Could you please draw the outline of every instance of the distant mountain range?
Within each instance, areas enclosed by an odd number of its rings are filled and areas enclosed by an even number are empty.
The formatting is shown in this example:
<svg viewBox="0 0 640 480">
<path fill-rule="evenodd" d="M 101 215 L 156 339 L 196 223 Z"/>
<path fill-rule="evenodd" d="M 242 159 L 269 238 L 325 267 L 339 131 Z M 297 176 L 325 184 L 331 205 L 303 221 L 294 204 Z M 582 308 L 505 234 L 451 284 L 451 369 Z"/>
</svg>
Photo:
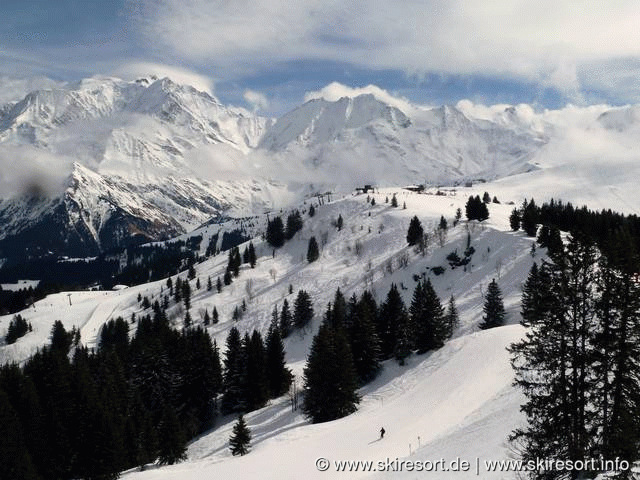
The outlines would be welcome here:
<svg viewBox="0 0 640 480">
<path fill-rule="evenodd" d="M 83 257 L 133 242 L 166 239 L 194 228 L 209 220 L 260 212 L 289 204 L 317 191 L 339 187 L 349 189 L 364 183 L 391 185 L 422 183 L 438 184 L 477 179 L 495 179 L 536 169 L 532 160 L 553 134 L 554 126 L 532 122 L 513 107 L 506 107 L 490 118 L 474 117 L 453 106 L 430 108 L 410 105 L 401 109 L 369 94 L 331 100 L 313 99 L 275 120 L 239 108 L 222 105 L 215 97 L 169 79 L 151 77 L 129 82 L 113 78 L 88 79 L 62 89 L 33 91 L 17 103 L 0 106 L 0 163 L 5 172 L 4 198 L 0 203 L 0 259 L 51 254 Z M 618 110 L 600 116 L 602 124 L 618 130 L 638 116 Z M 6 189 L 12 170 L 17 169 L 18 188 Z"/>
</svg>

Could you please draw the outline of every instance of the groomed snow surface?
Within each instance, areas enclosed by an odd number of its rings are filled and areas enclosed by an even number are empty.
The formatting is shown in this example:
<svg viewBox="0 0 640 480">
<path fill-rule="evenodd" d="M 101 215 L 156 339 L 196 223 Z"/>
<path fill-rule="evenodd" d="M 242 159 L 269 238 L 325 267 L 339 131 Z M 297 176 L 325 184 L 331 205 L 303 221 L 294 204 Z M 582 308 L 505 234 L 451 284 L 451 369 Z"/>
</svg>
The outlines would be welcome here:
<svg viewBox="0 0 640 480">
<path fill-rule="evenodd" d="M 513 206 L 488 184 L 475 188 L 443 189 L 444 195 L 418 194 L 398 189 L 382 189 L 374 195 L 376 206 L 366 203 L 366 195 L 334 194 L 331 202 L 317 207 L 313 219 L 304 212 L 305 228 L 273 255 L 273 250 L 258 237 L 254 239 L 259 261 L 255 270 L 243 264 L 239 278 L 219 293 L 205 290 L 208 275 L 213 282 L 224 273 L 228 257 L 224 253 L 195 266 L 203 288 L 197 290 L 192 282 L 192 317 L 197 324 L 216 305 L 221 322 L 208 328 L 222 349 L 230 327 L 237 326 L 242 333 L 256 329 L 266 332 L 274 305 L 280 308 L 285 297 L 292 306 L 299 288 L 309 291 L 314 302 L 315 320 L 306 333 L 294 332 L 285 342 L 288 363 L 300 389 L 307 352 L 326 306 L 339 286 L 347 298 L 370 287 L 381 304 L 392 282 L 398 284 L 408 306 L 415 284 L 414 275 L 429 275 L 444 305 L 453 293 L 460 313 L 460 328 L 441 350 L 409 358 L 405 366 L 387 360 L 378 378 L 361 389 L 362 400 L 357 412 L 343 419 L 312 426 L 299 410 L 292 413 L 288 397 L 282 397 L 245 417 L 253 437 L 250 454 L 234 458 L 227 447 L 235 416 L 219 417 L 215 428 L 190 443 L 187 462 L 160 468 L 149 464 L 144 472 L 125 472 L 125 479 L 164 479 L 245 478 L 250 479 L 357 478 L 476 478 L 476 457 L 481 463 L 480 478 L 516 478 L 516 473 L 490 473 L 482 470 L 483 461 L 515 458 L 506 438 L 512 429 L 524 422 L 518 408 L 524 398 L 511 386 L 513 375 L 505 348 L 524 333 L 518 322 L 521 286 L 534 260 L 529 250 L 533 240 L 508 230 L 508 216 Z M 59 318 L 67 328 L 79 327 L 84 344 L 95 348 L 101 326 L 109 319 L 143 314 L 137 294 L 159 300 L 165 280 L 113 292 L 74 292 L 51 295 L 21 313 L 35 329 L 12 345 L 0 345 L 0 361 L 23 361 L 39 347 L 48 343 L 53 322 Z M 333 461 L 364 460 L 393 466 L 396 459 L 418 461 L 467 461 L 470 465 L 468 472 L 337 472 Z M 418 215 L 426 231 L 432 231 L 443 213 L 451 226 L 443 248 L 434 238 L 427 256 L 422 256 L 406 246 L 406 233 L 411 216 Z M 479 332 L 484 291 L 494 276 L 503 291 L 509 326 Z M 463 221 L 456 227 L 451 227 L 456 208 L 464 209 L 467 198 L 487 190 L 504 203 L 489 205 L 491 218 L 481 224 Z M 467 269 L 451 269 L 444 257 L 454 250 L 465 251 L 468 233 L 476 251 Z M 307 241 L 314 234 L 321 245 L 321 258 L 311 265 L 306 262 Z M 248 309 L 239 323 L 231 320 L 232 310 L 245 299 Z M 169 313 L 178 327 L 184 314 L 181 305 L 171 307 Z M 321 457 L 331 461 L 328 471 L 318 471 L 315 461 Z M 345 226 L 340 232 L 330 224 L 341 213 Z M 0 335 L 4 336 L 11 316 L 0 317 Z M 396 192 L 399 205 L 396 209 L 384 202 Z M 436 266 L 446 267 L 446 272 L 438 277 L 429 270 Z M 408 267 L 400 268 L 399 258 L 408 253 Z M 381 426 L 387 430 L 384 439 L 378 439 Z M 538 250 L 535 260 L 541 260 L 545 250 Z M 356 254 L 355 242 L 361 244 L 360 255 Z M 311 201 L 299 207 L 306 210 Z"/>
</svg>

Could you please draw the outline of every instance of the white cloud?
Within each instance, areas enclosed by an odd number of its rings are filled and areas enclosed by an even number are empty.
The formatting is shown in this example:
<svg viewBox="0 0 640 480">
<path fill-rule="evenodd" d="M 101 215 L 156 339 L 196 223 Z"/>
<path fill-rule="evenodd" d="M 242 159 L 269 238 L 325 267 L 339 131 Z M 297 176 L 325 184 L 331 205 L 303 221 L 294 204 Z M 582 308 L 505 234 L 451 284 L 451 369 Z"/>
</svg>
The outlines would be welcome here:
<svg viewBox="0 0 640 480">
<path fill-rule="evenodd" d="M 3 145 L 0 151 L 0 198 L 6 198 L 24 193 L 41 193 L 47 195 L 60 194 L 66 187 L 68 177 L 72 170 L 74 158 L 49 152 L 30 146 L 17 146 Z M 20 168 L 16 168 L 16 158 L 20 158 Z"/>
<path fill-rule="evenodd" d="M 375 85 L 370 85 L 363 87 L 357 87 L 353 88 L 337 82 L 333 82 L 318 91 L 307 92 L 304 98 L 305 102 L 317 98 L 322 98 L 328 101 L 336 101 L 343 97 L 354 97 L 365 94 L 371 94 L 377 99 L 399 109 L 409 115 L 415 108 L 407 99 L 394 96 L 387 91 Z"/>
<path fill-rule="evenodd" d="M 247 89 L 243 94 L 243 98 L 256 110 L 266 110 L 269 106 L 269 102 L 266 96 L 262 93 Z"/>
<path fill-rule="evenodd" d="M 167 77 L 176 82 L 189 85 L 199 90 L 213 95 L 214 87 L 213 80 L 205 75 L 199 74 L 185 68 L 150 62 L 141 62 L 143 61 L 124 64 L 116 68 L 114 73 L 126 80 L 133 80 L 140 77 L 154 75 L 160 78 Z"/>
<path fill-rule="evenodd" d="M 37 76 L 29 78 L 14 78 L 7 76 L 0 76 L 0 105 L 21 100 L 27 93 L 35 90 L 56 88 L 64 85 L 64 84 L 43 76 Z"/>
<path fill-rule="evenodd" d="M 402 2 L 353 0 L 302 0 L 296 3 L 285 0 L 228 1 L 223 0 L 148 0 L 136 21 L 150 44 L 192 60 L 207 61 L 234 72 L 259 71 L 277 62 L 303 59 L 340 61 L 375 69 L 382 68 L 400 69 L 417 74 L 434 71 L 456 74 L 504 75 L 555 87 L 572 95 L 579 89 L 580 78 L 576 73 L 583 64 L 640 56 L 640 30 L 636 27 L 640 14 L 640 3 L 630 0 L 611 2 L 558 2 L 554 0 L 498 0 L 491 2 L 465 2 L 461 0 L 407 0 Z"/>
</svg>

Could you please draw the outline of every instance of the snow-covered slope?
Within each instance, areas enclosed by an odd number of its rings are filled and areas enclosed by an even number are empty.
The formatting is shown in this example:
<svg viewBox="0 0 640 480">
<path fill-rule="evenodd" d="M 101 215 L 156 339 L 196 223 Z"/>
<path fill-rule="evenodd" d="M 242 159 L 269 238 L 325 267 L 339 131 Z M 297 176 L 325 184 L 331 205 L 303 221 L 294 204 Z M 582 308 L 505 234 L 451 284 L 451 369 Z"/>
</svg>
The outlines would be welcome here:
<svg viewBox="0 0 640 480">
<path fill-rule="evenodd" d="M 434 190 L 422 195 L 396 189 L 383 189 L 374 195 L 376 206 L 368 205 L 365 195 L 334 195 L 334 202 L 317 207 L 313 219 L 306 215 L 304 228 L 272 256 L 272 249 L 258 237 L 253 239 L 259 260 L 255 270 L 243 265 L 239 278 L 219 293 L 192 287 L 192 318 L 201 324 L 204 309 L 218 308 L 221 322 L 207 329 L 221 346 L 233 325 L 242 331 L 267 330 L 274 304 L 280 306 L 285 298 L 292 302 L 298 289 L 306 289 L 313 298 L 316 316 L 307 335 L 294 334 L 286 340 L 287 360 L 299 384 L 312 336 L 318 326 L 325 307 L 339 286 L 346 296 L 371 288 L 381 302 L 392 283 L 398 284 L 405 301 L 409 301 L 415 284 L 414 275 L 428 274 L 443 301 L 453 294 L 460 310 L 461 326 L 445 348 L 427 355 L 410 357 L 405 367 L 389 360 L 378 378 L 361 390 L 363 400 L 357 413 L 345 419 L 320 425 L 310 425 L 299 411 L 292 413 L 287 397 L 274 400 L 266 407 L 246 416 L 254 437 L 252 454 L 239 459 L 231 456 L 227 444 L 234 418 L 221 417 L 216 428 L 190 444 L 187 462 L 175 466 L 128 473 L 124 478 L 226 478 L 241 471 L 244 478 L 296 479 L 302 476 L 335 478 L 350 474 L 316 471 L 315 459 L 384 461 L 388 458 L 431 460 L 463 458 L 471 462 L 476 458 L 505 459 L 510 453 L 505 441 L 507 433 L 522 420 L 518 408 L 521 397 L 510 385 L 512 376 L 505 347 L 523 333 L 518 324 L 520 287 L 534 259 L 529 254 L 531 239 L 509 231 L 507 218 L 511 207 L 506 204 L 490 204 L 491 218 L 482 224 L 463 222 L 450 230 L 444 246 L 433 244 L 424 258 L 406 246 L 406 231 L 411 216 L 418 215 L 426 229 L 434 228 L 442 213 L 451 221 L 457 207 L 463 208 L 469 195 L 483 194 L 479 189 L 461 188 L 436 195 Z M 0 359 L 21 361 L 48 341 L 53 321 L 60 318 L 66 328 L 79 327 L 84 344 L 95 348 L 101 326 L 111 318 L 143 313 L 137 295 L 148 296 L 152 302 L 159 297 L 164 280 L 114 292 L 70 292 L 49 296 L 22 313 L 35 329 L 12 345 L 0 347 Z M 488 332 L 477 332 L 482 313 L 482 293 L 493 276 L 498 279 L 503 291 L 510 325 Z M 227 263 L 226 255 L 218 255 L 196 266 L 197 275 L 204 287 L 207 278 L 222 276 Z M 450 251 L 465 249 L 468 232 L 476 252 L 466 271 L 460 267 L 451 270 L 445 258 Z M 326 236 L 320 259 L 312 264 L 305 262 L 308 239 L 313 235 L 321 241 Z M 248 309 L 240 322 L 232 321 L 232 310 L 245 299 Z M 173 306 L 168 313 L 178 327 L 182 318 L 181 306 Z M 330 223 L 341 214 L 345 220 L 344 228 L 338 232 Z M 401 207 L 393 208 L 384 200 L 396 192 Z M 0 335 L 4 335 L 11 316 L 0 317 Z M 383 441 L 375 441 L 382 424 L 388 432 Z M 440 265 L 446 267 L 444 275 L 434 275 L 430 269 Z M 358 476 L 378 478 L 392 474 L 367 472 Z M 500 191 L 485 185 L 505 203 Z M 262 225 L 264 219 L 251 219 L 254 226 Z M 408 255 L 409 263 L 402 268 L 403 255 Z M 505 478 L 486 474 L 481 478 Z M 289 285 L 294 286 L 294 295 L 289 294 Z M 304 211 L 309 203 L 298 206 Z"/>
</svg>

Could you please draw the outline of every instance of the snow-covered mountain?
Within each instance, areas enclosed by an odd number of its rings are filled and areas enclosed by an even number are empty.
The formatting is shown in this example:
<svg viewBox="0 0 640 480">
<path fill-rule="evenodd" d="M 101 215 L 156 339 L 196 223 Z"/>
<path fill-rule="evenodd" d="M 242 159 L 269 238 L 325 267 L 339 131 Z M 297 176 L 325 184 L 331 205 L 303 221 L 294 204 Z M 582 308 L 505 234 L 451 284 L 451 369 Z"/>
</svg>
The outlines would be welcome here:
<svg viewBox="0 0 640 480">
<path fill-rule="evenodd" d="M 36 91 L 29 94 L 21 101 L 0 110 L 0 147 L 6 171 L 14 170 L 17 155 L 25 171 L 17 176 L 27 194 L 0 201 L 0 248 L 4 257 L 27 245 L 33 249 L 77 255 L 91 254 L 118 244 L 136 235 L 149 239 L 158 239 L 176 235 L 214 217 L 229 213 L 234 208 L 262 208 L 272 201 L 269 190 L 279 189 L 273 183 L 242 179 L 217 178 L 215 169 L 222 164 L 207 161 L 208 155 L 224 159 L 228 170 L 255 145 L 270 121 L 243 110 L 224 106 L 208 94 L 166 79 L 141 79 L 132 83 L 108 78 L 87 80 L 65 89 Z"/>
<path fill-rule="evenodd" d="M 0 257 L 11 256 L 27 246 L 32 253 L 52 252 L 69 255 L 86 255 L 128 242 L 131 238 L 162 239 L 187 231 L 212 218 L 257 213 L 295 201 L 315 191 L 340 187 L 347 190 L 362 184 L 449 183 L 466 179 L 494 179 L 535 169 L 530 159 L 548 142 L 547 131 L 524 122 L 508 108 L 499 119 L 474 118 L 453 106 L 430 108 L 409 106 L 402 109 L 369 94 L 331 100 L 313 99 L 274 121 L 239 108 L 225 106 L 209 94 L 169 80 L 150 77 L 131 82 L 110 78 L 92 78 L 64 88 L 34 91 L 20 101 L 0 108 L 0 161 L 5 172 L 0 181 Z M 14 175 L 16 161 L 22 165 Z"/>
<path fill-rule="evenodd" d="M 411 107 L 405 112 L 380 100 L 369 93 L 352 98 L 344 97 L 334 102 L 321 99 L 313 99 L 277 120 L 267 131 L 259 145 L 275 156 L 297 161 L 301 170 L 316 169 L 320 178 L 326 178 L 325 172 L 344 171 L 346 179 L 367 182 L 406 184 L 426 181 L 433 184 L 478 178 L 493 179 L 533 169 L 530 160 L 548 139 L 545 133 L 529 126 L 525 127 L 515 118 L 504 117 L 501 123 L 489 120 L 470 118 L 457 108 L 450 106 L 427 108 Z"/>
</svg>

